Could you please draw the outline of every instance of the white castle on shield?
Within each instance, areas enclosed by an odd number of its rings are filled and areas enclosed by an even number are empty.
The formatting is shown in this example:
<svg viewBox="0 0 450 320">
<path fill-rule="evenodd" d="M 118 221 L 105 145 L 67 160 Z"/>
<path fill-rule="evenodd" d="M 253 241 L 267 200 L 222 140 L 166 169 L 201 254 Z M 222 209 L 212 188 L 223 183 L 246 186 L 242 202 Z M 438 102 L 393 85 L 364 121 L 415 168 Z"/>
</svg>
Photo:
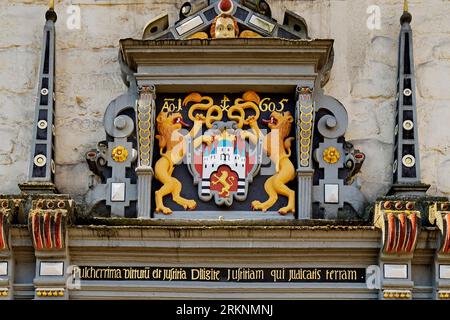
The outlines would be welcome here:
<svg viewBox="0 0 450 320">
<path fill-rule="evenodd" d="M 231 135 L 225 131 L 220 135 L 214 136 L 214 141 L 208 146 L 206 146 L 203 152 L 202 163 L 202 195 L 209 195 L 211 191 L 209 189 L 212 174 L 217 171 L 220 166 L 226 165 L 238 175 L 238 189 L 237 191 L 239 195 L 245 194 L 245 185 L 247 161 L 246 155 L 245 142 L 237 136 Z"/>
<path fill-rule="evenodd" d="M 226 165 L 230 167 L 231 170 L 237 173 L 239 179 L 245 179 L 246 164 L 245 147 L 245 143 L 235 138 L 234 135 L 231 140 L 229 137 L 225 138 L 220 137 L 218 140 L 216 135 L 216 139 L 210 145 L 206 147 L 203 153 L 203 170 L 202 178 L 209 178 L 213 172 L 217 171 L 218 167 L 222 165 Z"/>
</svg>

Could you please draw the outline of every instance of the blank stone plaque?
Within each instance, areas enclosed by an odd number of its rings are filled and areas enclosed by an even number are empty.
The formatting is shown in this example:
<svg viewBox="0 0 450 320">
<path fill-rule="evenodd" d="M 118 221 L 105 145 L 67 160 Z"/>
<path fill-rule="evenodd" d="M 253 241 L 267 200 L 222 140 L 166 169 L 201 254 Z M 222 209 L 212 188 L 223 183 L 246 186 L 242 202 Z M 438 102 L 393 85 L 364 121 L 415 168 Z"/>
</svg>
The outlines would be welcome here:
<svg viewBox="0 0 450 320">
<path fill-rule="evenodd" d="M 324 195 L 325 199 L 325 203 L 331 203 L 335 204 L 339 203 L 339 185 L 337 184 L 326 184 L 324 185 L 325 189 Z"/>
<path fill-rule="evenodd" d="M 0 276 L 7 276 L 8 274 L 8 262 L 0 262 Z"/>
<path fill-rule="evenodd" d="M 450 279 L 450 265 L 439 265 L 439 278 L 442 279 Z"/>
<path fill-rule="evenodd" d="M 124 202 L 125 200 L 125 183 L 112 183 L 111 186 L 111 201 L 114 202 Z"/>
<path fill-rule="evenodd" d="M 40 275 L 43 276 L 60 276 L 64 275 L 64 268 L 63 270 L 64 263 L 62 262 L 41 262 L 40 265 Z"/>
<path fill-rule="evenodd" d="M 405 264 L 384 264 L 384 278 L 408 279 L 408 266 Z"/>
</svg>

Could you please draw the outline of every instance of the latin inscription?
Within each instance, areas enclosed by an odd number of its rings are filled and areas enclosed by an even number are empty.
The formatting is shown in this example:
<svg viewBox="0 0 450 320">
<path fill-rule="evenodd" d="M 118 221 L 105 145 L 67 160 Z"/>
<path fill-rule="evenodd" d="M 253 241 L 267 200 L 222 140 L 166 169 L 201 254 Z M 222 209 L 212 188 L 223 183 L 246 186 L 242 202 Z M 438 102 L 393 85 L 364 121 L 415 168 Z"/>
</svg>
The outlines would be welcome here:
<svg viewBox="0 0 450 320">
<path fill-rule="evenodd" d="M 365 268 L 248 268 L 244 267 L 234 268 L 183 267 L 127 267 L 119 266 L 115 267 L 89 266 L 76 266 L 73 271 L 73 276 L 83 280 L 120 280 L 124 281 L 129 280 L 166 281 L 193 281 L 226 282 L 340 282 L 365 283 Z"/>
</svg>

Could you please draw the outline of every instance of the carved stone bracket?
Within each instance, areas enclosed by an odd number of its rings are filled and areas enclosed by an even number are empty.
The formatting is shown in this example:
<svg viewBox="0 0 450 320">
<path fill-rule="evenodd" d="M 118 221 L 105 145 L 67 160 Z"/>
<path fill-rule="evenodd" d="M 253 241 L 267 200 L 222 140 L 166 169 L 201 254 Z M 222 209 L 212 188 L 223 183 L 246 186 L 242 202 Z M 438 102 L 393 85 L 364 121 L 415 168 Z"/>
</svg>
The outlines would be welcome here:
<svg viewBox="0 0 450 320">
<path fill-rule="evenodd" d="M 443 254 L 450 254 L 450 202 L 437 202 L 430 205 L 429 210 L 429 219 L 430 223 L 437 226 L 441 234 L 439 247 L 438 248 L 438 253 Z"/>
<path fill-rule="evenodd" d="M 14 298 L 13 287 L 13 280 L 12 276 L 14 273 L 15 264 L 12 249 L 12 245 L 10 240 L 9 229 L 10 225 L 16 220 L 23 216 L 24 201 L 21 197 L 11 196 L 0 196 L 0 271 L 0 300 L 7 299 L 9 300 Z"/>
<path fill-rule="evenodd" d="M 425 214 L 422 199 L 409 199 L 387 198 L 377 200 L 375 204 L 374 226 L 382 230 L 381 244 L 382 244 L 379 256 L 379 262 L 382 273 L 382 287 L 380 291 L 380 299 L 412 299 L 412 289 L 414 285 L 411 274 L 412 266 L 412 259 L 416 247 L 422 224 L 422 216 Z"/>
<path fill-rule="evenodd" d="M 66 225 L 70 222 L 73 213 L 74 205 L 73 200 L 57 198 L 48 198 L 44 199 L 37 199 L 32 201 L 32 207 L 28 216 L 28 225 L 31 235 L 34 248 L 38 251 L 45 250 L 63 250 L 66 246 Z"/>
<path fill-rule="evenodd" d="M 411 254 L 414 250 L 417 243 L 417 238 L 420 231 L 421 223 L 421 212 L 415 209 L 415 202 L 411 201 L 391 201 L 387 200 L 377 202 L 375 206 L 375 212 L 374 225 L 382 230 L 382 241 L 383 245 L 382 252 L 385 254 L 394 254 L 398 255 L 407 254 Z"/>
<path fill-rule="evenodd" d="M 437 201 L 429 205 L 429 222 L 437 227 L 439 232 L 437 247 L 435 256 L 434 257 L 434 262 L 435 286 L 434 284 L 435 292 L 435 298 L 441 300 L 450 300 L 450 202 L 446 201 Z"/>
<path fill-rule="evenodd" d="M 23 215 L 23 199 L 19 198 L 0 198 L 0 251 L 9 250 L 10 248 L 8 230 L 9 232 L 9 226 L 13 220 L 15 216 L 19 215 Z"/>
</svg>

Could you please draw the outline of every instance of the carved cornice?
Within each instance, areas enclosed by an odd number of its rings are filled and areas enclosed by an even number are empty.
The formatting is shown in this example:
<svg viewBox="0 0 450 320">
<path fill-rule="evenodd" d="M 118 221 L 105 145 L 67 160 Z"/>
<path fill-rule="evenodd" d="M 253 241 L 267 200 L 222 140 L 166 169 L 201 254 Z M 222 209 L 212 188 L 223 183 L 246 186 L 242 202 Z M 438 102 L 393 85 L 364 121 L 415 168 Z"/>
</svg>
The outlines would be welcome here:
<svg viewBox="0 0 450 320">
<path fill-rule="evenodd" d="M 127 38 L 120 40 L 120 48 L 126 64 L 136 71 L 138 65 L 157 66 L 168 64 L 182 65 L 191 64 L 205 65 L 210 64 L 228 65 L 233 63 L 244 64 L 266 63 L 279 65 L 300 64 L 314 64 L 315 72 L 319 72 L 330 60 L 334 40 L 325 39 L 307 40 L 291 40 L 275 38 L 235 39 L 213 39 L 171 40 L 140 40 Z"/>
</svg>

